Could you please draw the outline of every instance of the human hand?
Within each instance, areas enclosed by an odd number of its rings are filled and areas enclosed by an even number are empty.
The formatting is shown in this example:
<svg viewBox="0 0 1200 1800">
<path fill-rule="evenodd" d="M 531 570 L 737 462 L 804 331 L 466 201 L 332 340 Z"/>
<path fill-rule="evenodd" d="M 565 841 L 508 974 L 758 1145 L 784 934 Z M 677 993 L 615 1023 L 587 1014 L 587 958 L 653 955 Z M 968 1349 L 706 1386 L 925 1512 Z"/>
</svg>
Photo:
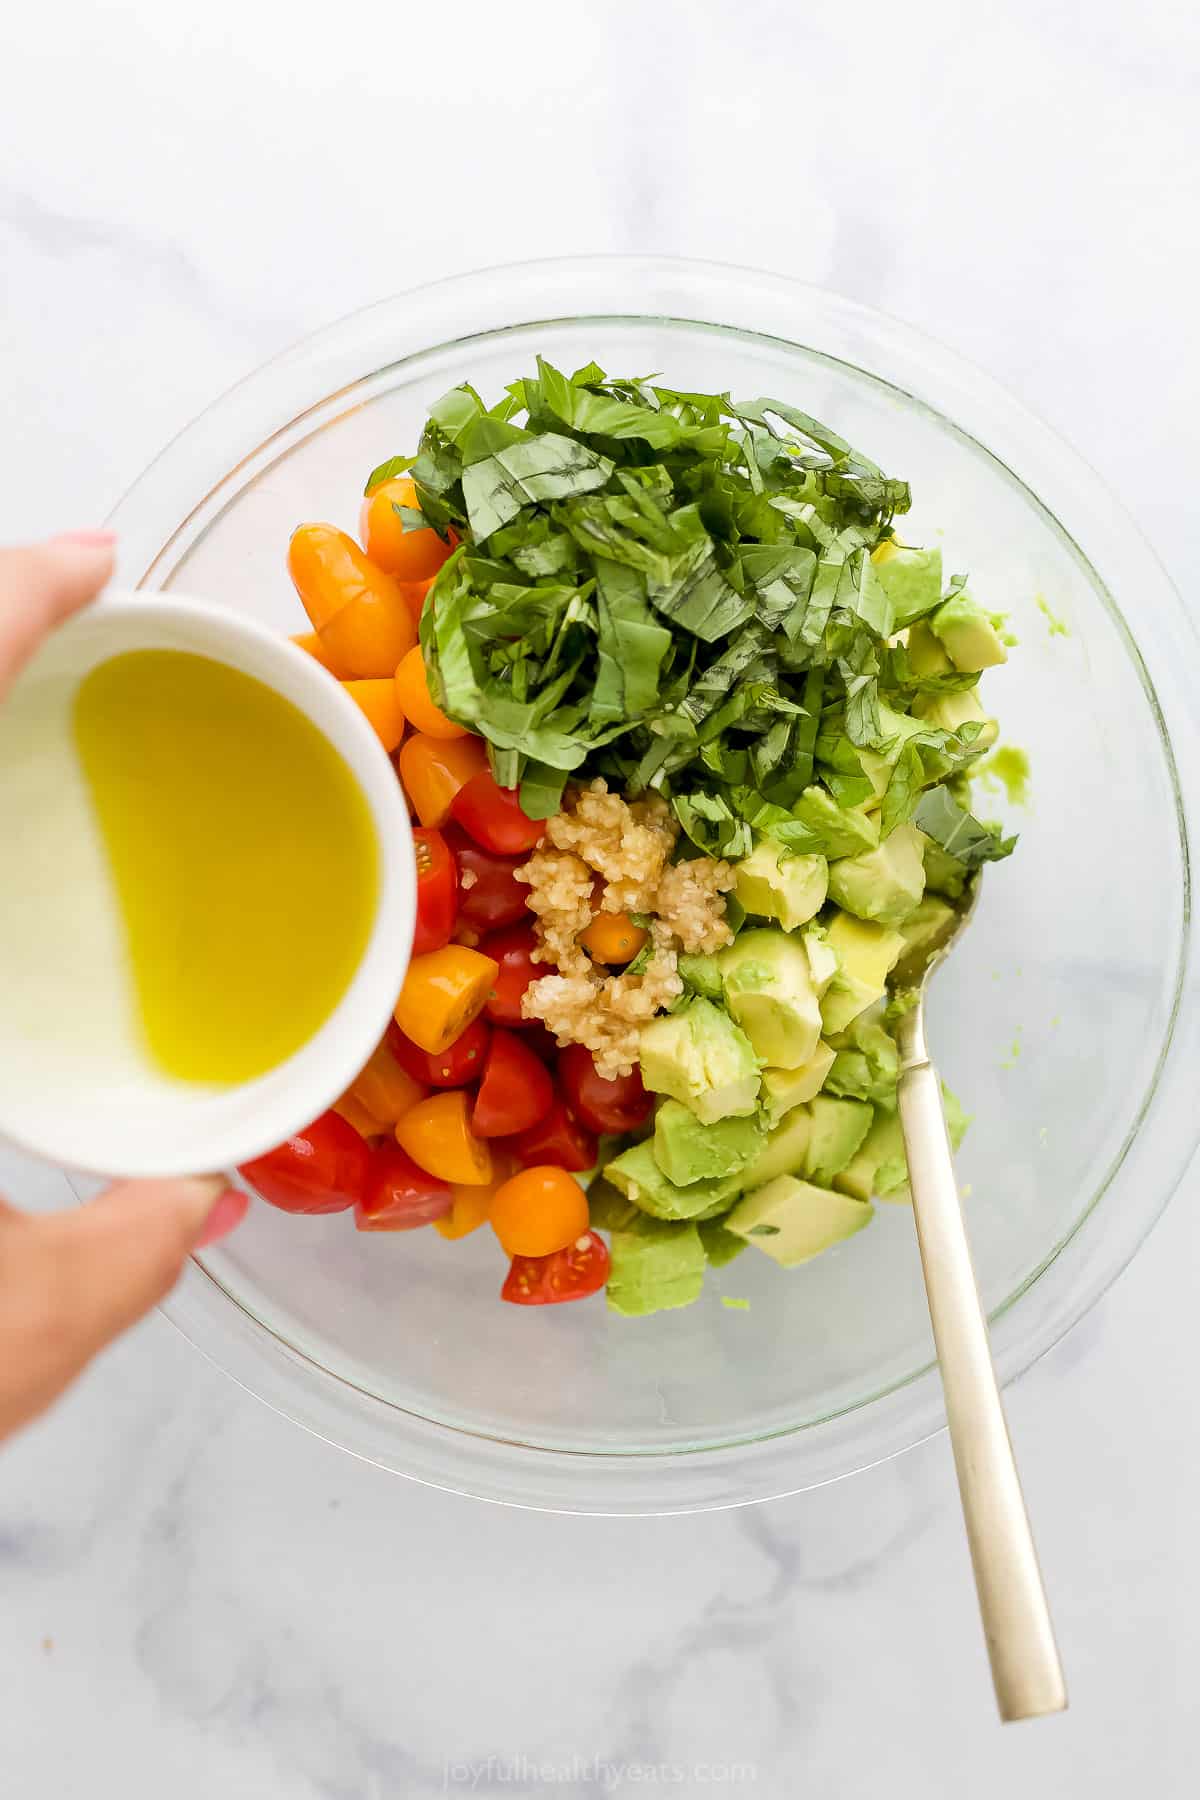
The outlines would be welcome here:
<svg viewBox="0 0 1200 1800">
<path fill-rule="evenodd" d="M 161 1300 L 173 1286 L 191 1252 L 226 1235 L 243 1219 L 249 1200 L 218 1175 L 185 1180 L 118 1183 L 94 1201 L 70 1212 L 32 1218 L 0 1200 L 0 1440 L 45 1409 L 99 1350 Z M 0 551 L 0 698 L 45 636 L 97 595 L 113 571 L 112 533 L 68 534 L 42 545 Z"/>
</svg>

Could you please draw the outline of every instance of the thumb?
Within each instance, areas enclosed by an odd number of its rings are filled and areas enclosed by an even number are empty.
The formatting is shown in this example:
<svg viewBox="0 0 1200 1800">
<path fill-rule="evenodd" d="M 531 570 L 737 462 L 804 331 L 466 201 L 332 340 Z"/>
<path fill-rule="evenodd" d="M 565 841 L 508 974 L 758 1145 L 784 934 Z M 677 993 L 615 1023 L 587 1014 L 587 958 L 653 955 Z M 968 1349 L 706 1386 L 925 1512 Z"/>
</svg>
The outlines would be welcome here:
<svg viewBox="0 0 1200 1800">
<path fill-rule="evenodd" d="M 232 1230 L 248 1210 L 248 1197 L 217 1176 L 178 1181 L 122 1182 L 77 1211 L 32 1217 L 0 1205 L 0 1438 L 48 1406 L 101 1348 L 161 1300 L 178 1278 L 188 1254 Z"/>
<path fill-rule="evenodd" d="M 244 1216 L 250 1202 L 245 1194 L 230 1188 L 222 1175 L 171 1181 L 120 1182 L 82 1208 L 41 1218 L 37 1224 L 47 1233 L 47 1248 L 55 1258 L 60 1297 L 69 1303 L 71 1326 L 80 1364 L 159 1302 L 174 1285 L 190 1252 L 227 1234 Z"/>
<path fill-rule="evenodd" d="M 0 550 L 0 696 L 46 635 L 97 596 L 112 574 L 114 536 L 108 532 L 70 533 L 38 545 Z"/>
</svg>

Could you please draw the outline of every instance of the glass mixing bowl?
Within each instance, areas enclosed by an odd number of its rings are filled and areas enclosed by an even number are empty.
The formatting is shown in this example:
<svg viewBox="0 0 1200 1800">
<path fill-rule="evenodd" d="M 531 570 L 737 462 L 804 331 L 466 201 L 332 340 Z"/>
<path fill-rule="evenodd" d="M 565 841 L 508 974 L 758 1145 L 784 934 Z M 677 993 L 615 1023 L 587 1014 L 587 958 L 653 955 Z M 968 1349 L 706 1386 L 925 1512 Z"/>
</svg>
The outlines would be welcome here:
<svg viewBox="0 0 1200 1800">
<path fill-rule="evenodd" d="M 612 373 L 661 374 L 671 386 L 781 396 L 822 418 L 914 489 L 907 539 L 942 543 L 948 570 L 969 569 L 975 594 L 1010 615 L 1021 646 L 987 684 L 1007 740 L 1030 754 L 1032 806 L 1005 816 L 1022 831 L 1017 855 L 987 873 L 977 920 L 933 987 L 931 1027 L 937 1060 L 974 1119 L 960 1157 L 966 1212 L 1002 1377 L 1011 1379 L 1073 1324 L 1128 1261 L 1166 1202 L 1200 1134 L 1193 1095 L 1199 1014 L 1189 978 L 1189 817 L 1200 796 L 1193 694 L 1200 669 L 1191 624 L 1161 567 L 1094 473 L 990 380 L 906 328 L 829 294 L 741 269 L 647 259 L 597 259 L 495 269 L 395 297 L 306 341 L 236 387 L 170 445 L 116 509 L 126 577 L 152 589 L 178 588 L 242 607 L 284 632 L 305 625 L 283 562 L 296 523 L 326 518 L 354 530 L 364 475 L 387 456 L 414 446 L 428 403 L 464 378 L 489 397 L 542 354 L 568 371 L 593 358 Z M 632 1322 L 609 1315 L 601 1302 L 532 1312 L 498 1303 L 504 1261 L 487 1230 L 452 1245 L 431 1232 L 358 1236 L 348 1218 L 294 1219 L 261 1204 L 231 1241 L 198 1257 L 165 1310 L 187 1336 L 247 1388 L 330 1441 L 409 1477 L 506 1502 L 579 1511 L 646 1512 L 732 1505 L 815 1485 L 900 1451 L 944 1422 L 910 1209 L 883 1205 L 870 1231 L 791 1273 L 751 1253 L 713 1277 L 695 1307 Z M 722 1295 L 749 1299 L 749 1311 L 724 1308 Z"/>
</svg>

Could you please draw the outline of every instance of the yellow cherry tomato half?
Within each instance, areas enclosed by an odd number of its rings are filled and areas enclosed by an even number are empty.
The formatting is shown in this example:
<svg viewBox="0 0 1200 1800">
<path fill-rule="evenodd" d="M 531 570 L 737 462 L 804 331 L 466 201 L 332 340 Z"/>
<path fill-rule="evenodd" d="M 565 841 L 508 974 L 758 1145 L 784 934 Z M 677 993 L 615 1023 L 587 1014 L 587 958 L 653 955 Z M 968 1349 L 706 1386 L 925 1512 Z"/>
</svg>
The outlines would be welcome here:
<svg viewBox="0 0 1200 1800">
<path fill-rule="evenodd" d="M 381 678 L 344 681 L 342 686 L 359 707 L 379 738 L 385 750 L 390 753 L 397 749 L 403 737 L 405 721 L 396 693 L 395 681 Z"/>
<path fill-rule="evenodd" d="M 413 583 L 432 578 L 448 558 L 451 548 L 432 528 L 406 530 L 397 506 L 419 512 L 420 504 L 412 478 L 399 475 L 383 481 L 364 498 L 360 513 L 360 537 L 368 556 L 381 568 L 401 581 Z"/>
<path fill-rule="evenodd" d="M 415 646 L 400 662 L 395 675 L 395 687 L 398 703 L 405 717 L 415 730 L 443 742 L 468 736 L 468 729 L 447 717 L 434 702 L 429 691 L 423 655 L 419 646 Z"/>
<path fill-rule="evenodd" d="M 289 544 L 288 567 L 297 592 L 331 662 L 339 666 L 350 676 L 373 678 L 392 677 L 398 664 L 417 639 L 411 607 L 397 581 L 374 565 L 349 535 L 328 524 L 314 523 L 298 527 Z"/>
<path fill-rule="evenodd" d="M 520 1171 L 496 1189 L 488 1218 L 506 1254 L 532 1256 L 550 1255 L 581 1237 L 590 1228 L 587 1196 L 574 1176 L 554 1165 L 540 1165 Z"/>
<path fill-rule="evenodd" d="M 404 742 L 397 758 L 397 766 L 403 787 L 422 825 L 436 828 L 445 823 L 456 795 L 475 776 L 488 767 L 484 739 L 472 735 L 448 740 L 436 738 L 424 732 L 416 732 Z"/>
<path fill-rule="evenodd" d="M 647 940 L 647 930 L 634 924 L 626 912 L 611 913 L 601 911 L 594 914 L 592 921 L 579 935 L 579 942 L 595 962 L 615 965 L 627 963 L 637 955 Z"/>
<path fill-rule="evenodd" d="M 412 958 L 394 1012 L 395 1021 L 405 1036 L 429 1054 L 439 1056 L 451 1046 L 484 1008 L 499 973 L 499 964 L 472 948 L 453 943 Z"/>
<path fill-rule="evenodd" d="M 469 1186 L 488 1186 L 492 1177 L 491 1151 L 488 1143 L 471 1133 L 469 1121 L 470 1097 L 461 1089 L 437 1093 L 419 1102 L 400 1119 L 395 1128 L 396 1141 L 423 1170 L 447 1182 Z"/>
</svg>

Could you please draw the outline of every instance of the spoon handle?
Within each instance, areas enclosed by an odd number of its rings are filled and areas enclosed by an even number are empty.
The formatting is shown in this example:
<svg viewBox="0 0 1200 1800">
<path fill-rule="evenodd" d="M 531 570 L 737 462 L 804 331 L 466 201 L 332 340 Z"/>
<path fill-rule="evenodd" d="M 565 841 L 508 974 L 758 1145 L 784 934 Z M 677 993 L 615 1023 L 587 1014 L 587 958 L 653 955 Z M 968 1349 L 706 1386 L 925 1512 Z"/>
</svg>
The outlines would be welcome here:
<svg viewBox="0 0 1200 1800">
<path fill-rule="evenodd" d="M 978 1290 L 958 1194 L 938 1075 L 925 1055 L 921 1023 L 915 1021 L 913 1060 L 903 1055 L 898 1098 L 926 1288 L 946 1402 L 949 1429 L 998 1709 L 1005 1723 L 1065 1709 L 1067 1695 L 1043 1583 L 990 1352 L 986 1322 Z"/>
</svg>

